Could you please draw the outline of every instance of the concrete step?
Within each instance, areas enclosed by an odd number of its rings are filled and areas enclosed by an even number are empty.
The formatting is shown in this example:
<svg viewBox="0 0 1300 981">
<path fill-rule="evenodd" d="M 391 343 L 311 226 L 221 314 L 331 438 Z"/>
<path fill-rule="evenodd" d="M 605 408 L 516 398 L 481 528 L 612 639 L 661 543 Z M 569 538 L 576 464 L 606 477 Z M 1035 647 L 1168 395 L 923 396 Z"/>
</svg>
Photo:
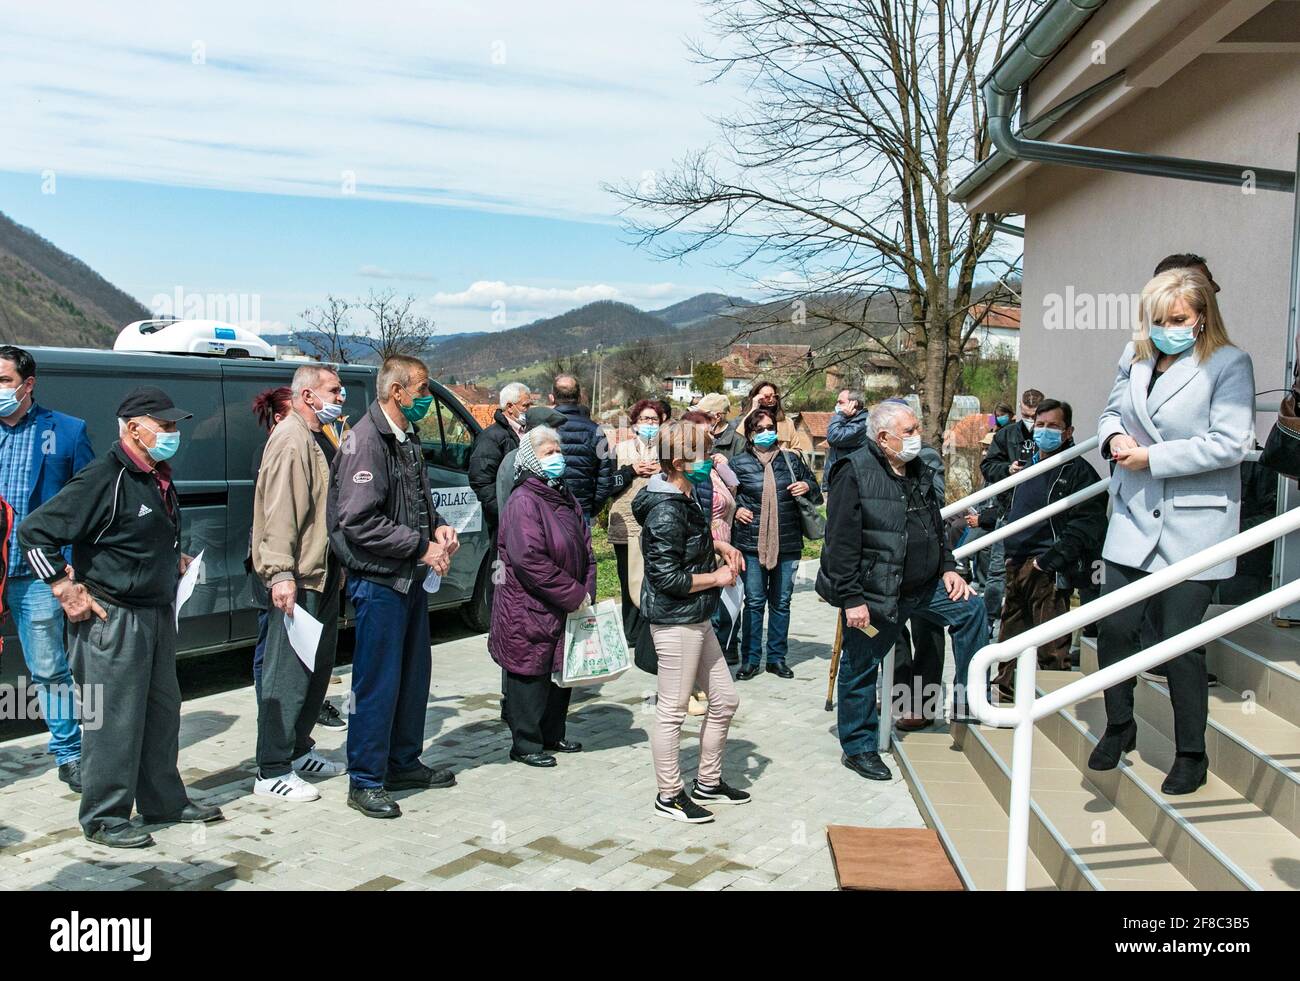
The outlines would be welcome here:
<svg viewBox="0 0 1300 981">
<path fill-rule="evenodd" d="M 1300 890 L 1300 839 L 1212 770 L 1206 785 L 1193 794 L 1166 798 L 1158 789 L 1174 759 L 1172 739 L 1142 716 L 1138 717 L 1138 746 L 1115 771 L 1098 772 L 1087 769 L 1087 759 L 1106 726 L 1104 703 L 1100 693 L 1041 721 L 1042 731 L 1196 889 Z M 1044 671 L 1039 678 L 1040 691 L 1049 691 L 1068 683 L 1076 674 Z"/>
<path fill-rule="evenodd" d="M 1267 620 L 1259 620 L 1207 645 L 1207 662 L 1210 670 L 1219 676 L 1220 681 L 1238 693 L 1246 694 L 1261 707 L 1293 726 L 1300 727 L 1300 628 L 1285 629 L 1274 626 Z M 1212 616 L 1225 608 L 1212 606 L 1206 616 Z"/>
<path fill-rule="evenodd" d="M 921 731 L 897 735 L 890 749 L 927 825 L 935 830 L 967 889 L 1002 891 L 1005 887 L 1008 813 L 984 782 L 983 777 L 946 731 Z M 1054 890 L 1059 887 L 1031 851 L 1027 863 L 1026 883 L 1029 890 Z"/>
<path fill-rule="evenodd" d="M 1212 773 L 1291 833 L 1300 836 L 1300 728 L 1266 708 L 1255 699 L 1228 685 L 1221 675 L 1219 684 L 1209 689 L 1209 722 L 1205 739 Z M 1173 732 L 1173 714 L 1167 684 L 1138 678 L 1135 696 L 1136 714 L 1167 737 Z M 1080 666 L 1086 671 L 1096 670 L 1095 641 L 1084 640 Z"/>
<path fill-rule="evenodd" d="M 1061 889 L 1124 890 L 1191 890 L 1193 886 L 1169 858 L 1160 851 L 1089 778 L 1039 729 L 1034 735 L 1031 787 L 1030 848 Z M 954 741 L 961 746 L 996 798 L 1006 807 L 1010 796 L 1013 729 L 960 725 L 954 728 Z"/>
</svg>

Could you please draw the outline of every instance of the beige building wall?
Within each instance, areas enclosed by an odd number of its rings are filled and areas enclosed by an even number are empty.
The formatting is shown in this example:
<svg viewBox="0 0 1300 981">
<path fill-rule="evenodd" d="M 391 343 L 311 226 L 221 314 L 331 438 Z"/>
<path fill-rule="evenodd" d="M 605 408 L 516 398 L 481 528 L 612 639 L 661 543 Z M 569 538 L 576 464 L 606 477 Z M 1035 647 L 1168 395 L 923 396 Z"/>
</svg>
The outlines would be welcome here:
<svg viewBox="0 0 1300 981">
<path fill-rule="evenodd" d="M 1189 251 L 1205 254 L 1222 289 L 1219 298 L 1231 337 L 1254 357 L 1257 390 L 1280 387 L 1284 380 L 1294 197 L 1267 190 L 1246 196 L 1239 188 L 1060 167 L 1040 167 L 1027 176 L 1023 311 L 1020 352 L 1020 388 L 1036 387 L 1074 404 L 1077 438 L 1091 437 L 1113 381 L 1118 358 L 1131 331 L 1123 296 L 1138 294 L 1158 260 L 1169 253 Z M 1205 54 L 1173 78 L 1101 124 L 1083 142 L 1115 148 L 1294 170 L 1300 121 L 1300 58 L 1293 54 Z M 1086 314 L 1054 319 L 1070 299 L 1102 298 L 1090 323 Z M 1272 419 L 1261 415 L 1257 425 L 1262 439 Z"/>
</svg>

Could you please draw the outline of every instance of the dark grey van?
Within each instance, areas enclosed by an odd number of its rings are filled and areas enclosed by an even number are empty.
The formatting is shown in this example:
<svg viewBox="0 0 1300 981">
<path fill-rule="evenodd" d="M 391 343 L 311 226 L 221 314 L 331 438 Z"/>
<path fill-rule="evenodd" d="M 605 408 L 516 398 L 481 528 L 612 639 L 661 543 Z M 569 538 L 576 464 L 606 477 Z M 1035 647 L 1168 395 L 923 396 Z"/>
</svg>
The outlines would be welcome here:
<svg viewBox="0 0 1300 981">
<path fill-rule="evenodd" d="M 95 454 L 102 454 L 118 437 L 115 409 L 125 394 L 140 383 L 160 386 L 195 418 L 180 424 L 181 448 L 171 462 L 184 515 L 182 549 L 191 556 L 204 552 L 204 576 L 182 613 L 178 644 L 182 656 L 251 645 L 256 641 L 258 612 L 244 565 L 251 524 L 255 465 L 267 436 L 252 413 L 253 397 L 268 388 L 289 384 L 299 362 L 58 348 L 28 348 L 37 362 L 36 402 L 86 420 Z M 430 597 L 430 609 L 458 609 L 471 629 L 488 629 L 487 586 L 490 570 L 489 541 L 476 498 L 468 486 L 469 452 L 480 426 L 453 395 L 431 380 L 434 404 L 420 428 L 429 477 L 439 509 L 459 529 L 461 545 L 439 591 Z M 345 416 L 356 422 L 375 396 L 377 370 L 374 366 L 337 366 L 346 391 Z M 20 650 L 11 617 L 4 628 L 6 654 Z"/>
</svg>

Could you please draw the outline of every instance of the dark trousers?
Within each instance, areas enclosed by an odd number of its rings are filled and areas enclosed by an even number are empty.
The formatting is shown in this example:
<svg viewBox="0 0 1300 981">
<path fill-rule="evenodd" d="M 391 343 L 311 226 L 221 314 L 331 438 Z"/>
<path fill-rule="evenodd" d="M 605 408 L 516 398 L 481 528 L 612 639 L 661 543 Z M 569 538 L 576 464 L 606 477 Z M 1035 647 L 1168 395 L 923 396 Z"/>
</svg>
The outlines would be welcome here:
<svg viewBox="0 0 1300 981">
<path fill-rule="evenodd" d="M 626 642 L 634 644 L 640 632 L 642 618 L 638 607 L 634 604 L 629 591 L 629 572 L 628 567 L 629 545 L 614 543 L 613 547 L 616 559 L 616 568 L 621 590 L 621 611 Z"/>
<path fill-rule="evenodd" d="M 259 775 L 264 778 L 284 775 L 290 772 L 293 760 L 309 752 L 315 744 L 311 736 L 325 698 L 336 658 L 339 597 L 337 567 L 332 559 L 323 592 L 315 592 L 299 587 L 295 604 L 324 624 L 317 650 L 314 671 L 309 671 L 290 645 L 283 612 L 274 606 L 268 613 L 268 631 L 258 699 L 257 756 Z"/>
<path fill-rule="evenodd" d="M 1109 666 L 1155 642 L 1171 637 L 1201 622 L 1217 582 L 1211 581 L 1184 581 L 1100 620 L 1098 636 L 1098 662 L 1101 667 Z M 1207 671 L 1204 649 L 1188 651 L 1164 664 L 1174 715 L 1175 750 L 1186 753 L 1204 753 L 1208 711 Z M 1136 679 L 1130 679 L 1105 690 L 1108 725 L 1123 725 L 1132 720 Z M 1101 592 L 1103 597 L 1149 574 L 1140 570 L 1106 561 Z"/>
<path fill-rule="evenodd" d="M 943 707 L 940 703 L 945 645 L 943 625 L 915 616 L 900 628 L 895 649 L 894 685 L 897 703 L 902 714 L 932 719 L 941 716 Z"/>
<path fill-rule="evenodd" d="M 954 714 L 961 717 L 967 713 L 965 691 L 968 667 L 975 653 L 989 642 L 989 626 L 982 598 L 977 593 L 958 603 L 950 599 L 940 578 L 913 597 L 900 599 L 898 621 L 874 623 L 878 631 L 874 638 L 844 624 L 841 660 L 838 675 L 838 733 L 844 753 L 849 756 L 878 750 L 879 713 L 876 696 L 879 664 L 896 642 L 901 624 L 911 617 L 920 618 L 951 629 L 956 667 Z"/>
<path fill-rule="evenodd" d="M 173 606 L 135 608 L 120 606 L 98 599 L 108 616 L 67 624 L 68 653 L 75 680 L 82 688 L 82 710 L 85 716 L 81 762 L 82 791 L 79 821 L 88 834 L 100 827 L 117 827 L 129 823 L 133 803 L 146 818 L 176 818 L 189 802 L 177 766 L 181 697 L 175 669 L 176 629 Z"/>
<path fill-rule="evenodd" d="M 566 730 L 566 716 L 573 689 L 557 686 L 548 675 L 528 676 L 506 672 L 507 721 L 512 733 L 514 751 L 519 754 L 541 753 L 546 746 L 554 746 L 564 739 Z"/>
<path fill-rule="evenodd" d="M 1007 558 L 1006 563 L 1006 581 L 999 641 L 1005 641 L 1066 612 L 1068 608 L 1068 593 L 1057 589 L 1055 574 L 1034 569 L 1032 558 L 1022 559 Z M 1039 668 L 1051 670 L 1070 670 L 1070 638 L 1068 634 L 1038 646 L 1037 654 Z M 1013 697 L 1016 659 L 1001 663 L 996 679 L 1000 693 L 1005 697 Z"/>
<path fill-rule="evenodd" d="M 352 678 L 353 707 L 347 741 L 349 775 L 353 786 L 364 788 L 381 787 L 386 774 L 415 769 L 422 751 L 431 676 L 431 655 L 426 594 L 415 579 L 406 594 L 357 576 L 348 577 L 348 592 L 357 613 Z"/>
</svg>

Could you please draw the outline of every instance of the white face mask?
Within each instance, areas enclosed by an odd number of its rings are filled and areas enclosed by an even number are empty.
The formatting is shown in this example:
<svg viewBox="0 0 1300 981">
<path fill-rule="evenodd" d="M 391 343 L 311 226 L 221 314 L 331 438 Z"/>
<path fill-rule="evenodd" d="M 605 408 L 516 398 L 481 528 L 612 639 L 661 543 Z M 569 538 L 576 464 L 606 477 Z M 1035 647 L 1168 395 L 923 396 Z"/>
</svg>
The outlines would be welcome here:
<svg viewBox="0 0 1300 981">
<path fill-rule="evenodd" d="M 918 455 L 921 448 L 921 439 L 920 435 L 913 435 L 901 438 L 902 447 L 897 454 L 898 459 L 902 462 L 907 462 L 915 459 Z"/>
</svg>

